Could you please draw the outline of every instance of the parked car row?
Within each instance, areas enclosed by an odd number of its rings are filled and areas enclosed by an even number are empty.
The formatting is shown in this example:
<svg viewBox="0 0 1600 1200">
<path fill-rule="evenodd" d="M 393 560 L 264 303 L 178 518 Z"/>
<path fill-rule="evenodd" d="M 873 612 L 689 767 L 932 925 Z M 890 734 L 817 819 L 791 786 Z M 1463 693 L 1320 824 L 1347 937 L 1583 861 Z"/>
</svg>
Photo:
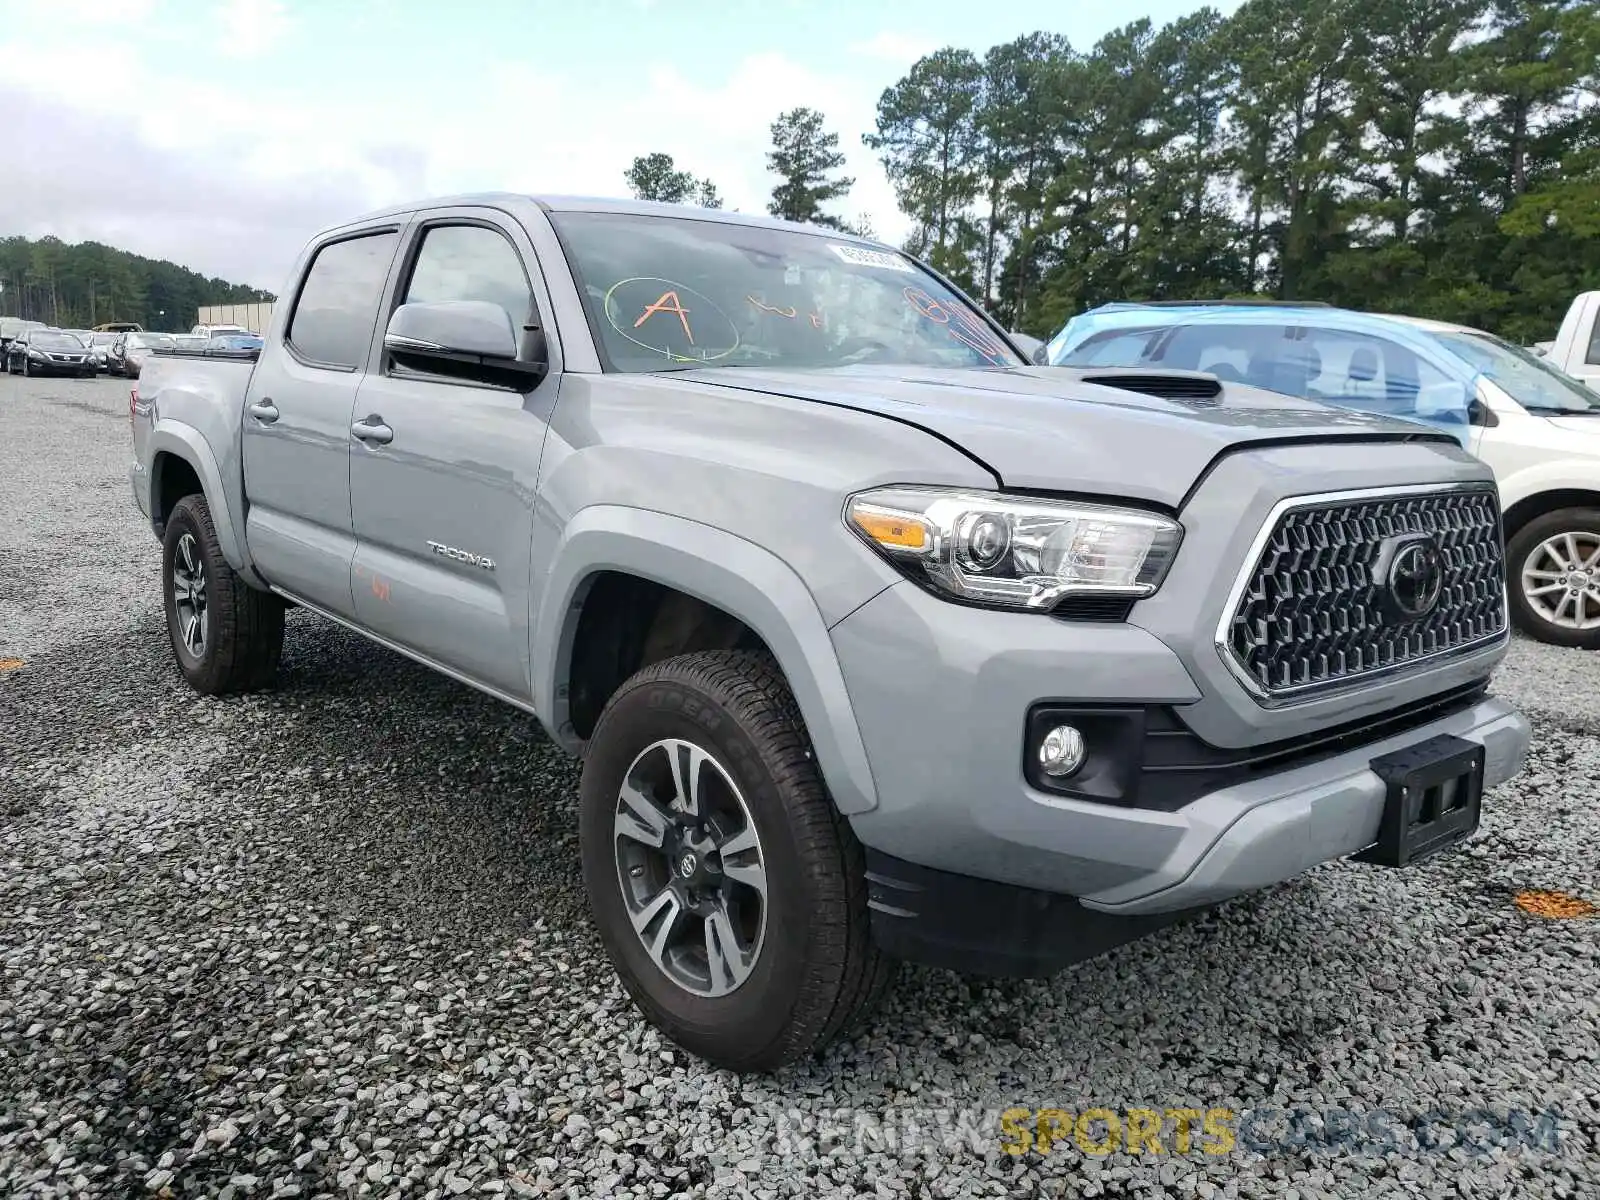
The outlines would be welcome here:
<svg viewBox="0 0 1600 1200">
<path fill-rule="evenodd" d="M 135 329 L 118 331 L 53 328 L 38 322 L 9 319 L 0 343 L 0 364 L 9 374 L 91 377 L 99 373 L 137 379 L 148 356 L 157 349 L 221 350 L 234 351 L 260 348 L 261 338 L 237 326 L 196 327 L 196 333 L 172 334 Z"/>
</svg>

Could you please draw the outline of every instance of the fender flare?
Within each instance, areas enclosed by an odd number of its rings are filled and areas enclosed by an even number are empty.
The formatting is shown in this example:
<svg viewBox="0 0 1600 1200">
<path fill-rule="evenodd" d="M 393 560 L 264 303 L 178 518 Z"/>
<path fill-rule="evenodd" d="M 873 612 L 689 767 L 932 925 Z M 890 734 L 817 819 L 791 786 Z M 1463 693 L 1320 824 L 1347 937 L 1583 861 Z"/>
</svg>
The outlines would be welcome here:
<svg viewBox="0 0 1600 1200">
<path fill-rule="evenodd" d="M 250 579 L 254 579 L 233 516 L 216 459 L 202 434 L 191 426 L 168 419 L 156 421 L 149 436 L 150 472 L 150 509 L 153 529 L 158 525 L 155 516 L 161 486 L 160 455 L 170 454 L 186 462 L 198 476 L 209 509 L 223 556 L 233 570 Z"/>
<path fill-rule="evenodd" d="M 663 513 L 620 506 L 596 505 L 581 509 L 566 526 L 556 549 L 532 626 L 531 667 L 534 707 L 558 742 L 574 752 L 583 744 L 571 728 L 565 687 L 582 604 L 592 580 L 605 570 L 633 574 L 679 590 L 738 617 L 765 641 L 783 670 L 798 704 L 834 803 L 842 814 L 864 813 L 877 806 L 877 797 L 869 762 L 831 637 L 809 589 L 788 564 L 756 544 L 715 527 Z"/>
<path fill-rule="evenodd" d="M 1552 462 L 1540 462 L 1517 471 L 1498 481 L 1502 509 L 1506 511 L 1546 493 L 1561 491 L 1577 491 L 1600 495 L 1600 484 L 1596 481 L 1591 464 L 1572 460 L 1559 459 Z"/>
</svg>

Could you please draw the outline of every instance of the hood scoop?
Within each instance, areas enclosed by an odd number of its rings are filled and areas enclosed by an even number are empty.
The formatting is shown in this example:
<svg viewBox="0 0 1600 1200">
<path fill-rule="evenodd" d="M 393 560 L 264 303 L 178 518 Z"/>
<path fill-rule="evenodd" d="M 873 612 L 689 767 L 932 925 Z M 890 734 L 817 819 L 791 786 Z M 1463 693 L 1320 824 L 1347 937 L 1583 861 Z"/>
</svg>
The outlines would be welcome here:
<svg viewBox="0 0 1600 1200">
<path fill-rule="evenodd" d="M 1224 386 L 1218 377 L 1208 373 L 1173 370 L 1169 371 L 1120 371 L 1086 370 L 1075 373 L 1082 382 L 1109 387 L 1173 401 L 1202 404 L 1208 402 L 1219 403 Z"/>
</svg>

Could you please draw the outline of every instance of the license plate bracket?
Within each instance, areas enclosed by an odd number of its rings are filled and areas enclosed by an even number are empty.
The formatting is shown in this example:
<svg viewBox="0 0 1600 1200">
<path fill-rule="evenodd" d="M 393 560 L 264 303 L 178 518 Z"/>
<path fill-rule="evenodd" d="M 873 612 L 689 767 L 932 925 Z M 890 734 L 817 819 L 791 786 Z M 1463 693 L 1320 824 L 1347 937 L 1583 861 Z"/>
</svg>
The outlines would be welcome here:
<svg viewBox="0 0 1600 1200">
<path fill-rule="evenodd" d="M 1482 744 L 1446 734 L 1371 760 L 1369 767 L 1384 783 L 1387 791 L 1376 843 L 1353 857 L 1357 861 L 1388 867 L 1403 867 L 1422 860 L 1467 839 L 1478 828 L 1482 801 L 1485 749 Z"/>
</svg>

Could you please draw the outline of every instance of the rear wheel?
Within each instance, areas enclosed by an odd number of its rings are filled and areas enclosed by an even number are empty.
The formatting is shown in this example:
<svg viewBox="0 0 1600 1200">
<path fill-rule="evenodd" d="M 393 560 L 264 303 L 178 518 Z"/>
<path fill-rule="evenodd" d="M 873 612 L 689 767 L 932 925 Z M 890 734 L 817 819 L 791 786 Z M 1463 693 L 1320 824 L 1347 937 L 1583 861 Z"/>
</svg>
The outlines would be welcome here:
<svg viewBox="0 0 1600 1200">
<path fill-rule="evenodd" d="M 1584 649 L 1600 649 L 1600 508 L 1570 508 L 1547 513 L 1528 522 L 1510 541 L 1507 548 L 1509 584 L 1514 621 L 1523 632 L 1546 643 Z"/>
<path fill-rule="evenodd" d="M 581 792 L 580 838 L 586 888 L 595 922 L 619 977 L 645 1016 L 679 1045 L 717 1065 L 743 1071 L 772 1069 L 815 1052 L 865 1015 L 887 989 L 893 967 L 870 941 L 862 850 L 827 796 L 790 690 L 770 659 L 745 652 L 717 651 L 684 655 L 646 668 L 627 681 L 607 704 L 587 749 Z"/>
<path fill-rule="evenodd" d="M 249 587 L 229 566 L 221 551 L 205 497 L 193 494 L 178 502 L 167 522 L 163 542 L 163 597 L 169 635 L 178 665 L 191 687 L 205 695 L 247 691 L 268 685 L 275 675 L 282 649 L 285 609 L 278 596 Z"/>
</svg>

